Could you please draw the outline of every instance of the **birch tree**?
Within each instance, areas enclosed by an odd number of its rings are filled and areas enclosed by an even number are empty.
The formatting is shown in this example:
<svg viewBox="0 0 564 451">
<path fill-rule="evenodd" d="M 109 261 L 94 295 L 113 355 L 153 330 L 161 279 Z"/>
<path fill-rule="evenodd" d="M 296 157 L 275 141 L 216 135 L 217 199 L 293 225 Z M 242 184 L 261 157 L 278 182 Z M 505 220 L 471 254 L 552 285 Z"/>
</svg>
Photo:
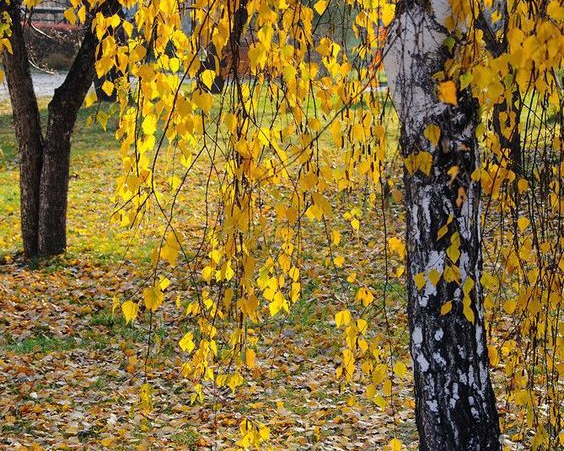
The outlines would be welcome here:
<svg viewBox="0 0 564 451">
<path fill-rule="evenodd" d="M 402 123 L 400 145 L 405 159 L 429 158 L 430 168 L 426 171 L 406 169 L 404 176 L 407 218 L 407 267 L 408 309 L 411 354 L 414 364 L 416 415 L 422 451 L 475 450 L 501 450 L 497 409 L 489 373 L 484 321 L 483 294 L 480 279 L 482 271 L 480 185 L 473 175 L 479 164 L 479 152 L 476 137 L 479 110 L 477 103 L 469 91 L 458 91 L 453 81 L 437 82 L 435 75 L 443 71 L 448 53 L 445 42 L 449 35 L 444 24 L 453 15 L 448 1 L 437 0 L 429 2 L 403 1 L 397 6 L 400 12 L 390 30 L 384 63 L 393 99 Z M 455 315 L 444 315 L 454 309 Z"/>
</svg>

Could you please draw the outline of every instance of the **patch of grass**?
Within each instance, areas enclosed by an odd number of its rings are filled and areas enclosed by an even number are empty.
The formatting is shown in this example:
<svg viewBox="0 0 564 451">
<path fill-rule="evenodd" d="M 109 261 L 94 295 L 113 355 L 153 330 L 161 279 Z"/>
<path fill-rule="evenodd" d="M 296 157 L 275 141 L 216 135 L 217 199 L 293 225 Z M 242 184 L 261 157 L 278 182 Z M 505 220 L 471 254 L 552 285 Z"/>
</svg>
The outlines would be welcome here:
<svg viewBox="0 0 564 451">
<path fill-rule="evenodd" d="M 75 339 L 71 337 L 56 337 L 43 333 L 39 333 L 34 336 L 28 337 L 18 342 L 11 341 L 4 347 L 9 351 L 20 354 L 38 353 L 46 353 L 66 351 L 77 348 L 77 343 Z"/>
<path fill-rule="evenodd" d="M 172 440 L 177 444 L 186 446 L 190 449 L 196 449 L 196 445 L 199 439 L 199 435 L 194 428 L 188 428 L 190 429 L 183 430 L 176 433 L 172 436 Z"/>
<path fill-rule="evenodd" d="M 31 434 L 34 430 L 34 426 L 32 422 L 28 420 L 19 419 L 13 424 L 0 424 L 0 436 L 11 434 L 13 435 L 20 436 Z"/>
</svg>

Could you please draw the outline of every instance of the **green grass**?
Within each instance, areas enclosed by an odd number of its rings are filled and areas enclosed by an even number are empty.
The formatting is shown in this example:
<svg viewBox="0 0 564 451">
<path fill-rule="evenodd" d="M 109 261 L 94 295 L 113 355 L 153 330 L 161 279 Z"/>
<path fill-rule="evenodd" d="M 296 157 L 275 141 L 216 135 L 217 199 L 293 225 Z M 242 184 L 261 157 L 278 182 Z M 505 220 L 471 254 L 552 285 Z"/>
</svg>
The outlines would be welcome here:
<svg viewBox="0 0 564 451">
<path fill-rule="evenodd" d="M 15 341 L 9 340 L 8 344 L 5 346 L 6 350 L 12 352 L 20 354 L 40 353 L 45 354 L 56 352 L 68 351 L 77 347 L 78 343 L 73 337 L 57 337 L 41 332 L 40 332 L 35 335 L 24 339 L 20 341 Z"/>
<path fill-rule="evenodd" d="M 199 435 L 194 428 L 189 428 L 184 430 L 183 430 L 176 433 L 172 436 L 172 440 L 177 444 L 186 446 L 188 450 L 196 449 L 196 445 L 199 439 Z"/>
</svg>

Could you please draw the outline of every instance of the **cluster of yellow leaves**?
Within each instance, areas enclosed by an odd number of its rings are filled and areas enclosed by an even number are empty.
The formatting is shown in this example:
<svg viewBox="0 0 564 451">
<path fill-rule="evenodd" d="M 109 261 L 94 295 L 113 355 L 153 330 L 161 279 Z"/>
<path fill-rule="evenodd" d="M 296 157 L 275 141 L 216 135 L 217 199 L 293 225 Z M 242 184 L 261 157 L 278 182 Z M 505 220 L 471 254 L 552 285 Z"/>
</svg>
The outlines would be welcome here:
<svg viewBox="0 0 564 451">
<path fill-rule="evenodd" d="M 332 3 L 323 0 L 307 5 L 297 0 L 195 1 L 190 9 L 191 28 L 182 28 L 183 13 L 176 1 L 127 1 L 126 7 L 139 6 L 132 18 L 96 16 L 92 25 L 101 41 L 96 69 L 99 77 L 116 70 L 129 76 L 103 84 L 105 93 L 118 92 L 121 124 L 115 136 L 120 140 L 123 170 L 114 197 L 121 207 L 114 216 L 125 226 L 141 225 L 144 212 L 152 206 L 160 211 L 167 224 L 152 263 L 156 272 L 165 263 L 174 267 L 184 252 L 182 234 L 172 226 L 177 196 L 184 188 L 196 162 L 205 159 L 210 168 L 205 194 L 213 209 L 202 228 L 204 237 L 201 249 L 197 249 L 197 293 L 186 305 L 179 301 L 191 330 L 178 343 L 187 358 L 181 372 L 193 382 L 193 402 L 203 399 L 202 380 L 235 389 L 243 383 L 243 372 L 257 370 L 256 346 L 259 338 L 252 326 L 267 317 L 285 313 L 301 296 L 303 272 L 301 228 L 305 221 L 324 223 L 336 215 L 331 190 L 344 194 L 366 182 L 376 191 L 393 186 L 384 180 L 389 152 L 382 99 L 377 93 L 382 45 L 395 8 L 393 2 L 345 1 L 355 12 L 351 28 L 359 44 L 350 50 L 330 32 L 316 33 L 319 18 L 331 14 Z M 456 46 L 436 88 L 439 100 L 457 106 L 460 89 L 470 89 L 488 115 L 492 115 L 495 105 L 515 103 L 514 93 L 541 98 L 549 110 L 561 102 L 556 76 L 564 50 L 558 21 L 562 19 L 562 7 L 555 1 L 548 2 L 545 14 L 535 14 L 536 2 L 511 1 L 507 51 L 496 57 L 487 52 L 482 31 L 456 37 L 467 45 Z M 552 314 L 561 304 L 561 278 L 551 276 L 551 268 L 563 269 L 562 257 L 551 266 L 547 259 L 556 252 L 549 236 L 538 244 L 533 238 L 534 222 L 516 209 L 516 199 L 504 194 L 514 184 L 520 196 L 528 196 L 541 179 L 540 170 L 533 180 L 518 176 L 509 163 L 509 152 L 484 122 L 479 128 L 478 137 L 491 152 L 484 165 L 472 174 L 473 181 L 479 181 L 499 212 L 517 211 L 513 236 L 519 244 L 502 255 L 513 295 L 503 303 L 507 314 L 527 313 L 522 332 L 552 335 L 556 327 Z M 348 381 L 368 379 L 366 395 L 382 408 L 386 406 L 396 380 L 407 376 L 407 365 L 401 361 L 393 361 L 368 326 L 364 313 L 374 304 L 374 293 L 351 273 L 346 280 L 356 288 L 354 302 L 335 314 L 335 324 L 343 330 L 344 347 L 336 375 Z M 414 276 L 418 289 L 441 281 L 460 283 L 462 312 L 469 321 L 475 321 L 471 295 L 475 281 L 462 279 L 460 268 L 460 237 L 448 221 L 436 238 L 448 240 L 448 263 L 442 273 L 436 270 Z M 233 14 L 242 5 L 249 15 L 241 35 L 252 33 L 247 52 L 248 67 L 224 68 L 231 62 Z M 550 177 L 547 214 L 553 218 L 562 214 L 561 166 L 553 165 L 546 169 Z M 432 175 L 434 150 L 428 148 L 403 158 L 407 171 Z M 157 311 L 166 298 L 163 280 L 143 289 L 143 305 L 147 311 Z M 245 421 L 240 447 L 255 447 L 268 437 L 265 429 Z M 524 368 L 526 358 L 514 348 L 490 352 L 492 363 L 502 359 L 513 369 Z M 453 2 L 454 15 L 446 24 L 454 33 L 456 20 L 472 20 L 474 2 Z M 355 235 L 363 228 L 361 210 L 353 206 L 343 217 Z M 501 115 L 502 133 L 508 138 L 519 125 L 514 110 Z M 76 0 L 67 14 L 68 21 L 84 22 L 85 3 Z M 423 135 L 436 150 L 441 139 L 440 124 L 430 124 Z M 406 246 L 398 236 L 388 238 L 389 251 L 403 261 Z M 139 303 L 130 299 L 121 305 L 128 323 L 139 315 Z M 351 259 L 333 252 L 327 260 L 338 272 L 345 270 Z M 210 93 L 218 76 L 227 78 L 224 96 Z M 325 145 L 342 151 L 342 161 L 331 160 L 323 151 Z M 331 229 L 327 236 L 332 247 L 339 248 L 341 232 Z M 547 367 L 557 365 L 548 353 L 558 345 L 550 338 L 545 355 Z M 561 141 L 554 132 L 547 145 L 561 153 Z M 451 313 L 455 299 L 442 305 L 441 314 Z M 117 38 L 116 29 L 124 30 L 126 41 Z M 402 448 L 398 441 L 390 442 L 392 451 Z M 494 285 L 489 278 L 483 283 L 487 288 Z M 514 387 L 525 388 L 521 378 Z M 466 198 L 459 192 L 460 207 Z M 404 274 L 401 265 L 395 275 Z"/>
</svg>

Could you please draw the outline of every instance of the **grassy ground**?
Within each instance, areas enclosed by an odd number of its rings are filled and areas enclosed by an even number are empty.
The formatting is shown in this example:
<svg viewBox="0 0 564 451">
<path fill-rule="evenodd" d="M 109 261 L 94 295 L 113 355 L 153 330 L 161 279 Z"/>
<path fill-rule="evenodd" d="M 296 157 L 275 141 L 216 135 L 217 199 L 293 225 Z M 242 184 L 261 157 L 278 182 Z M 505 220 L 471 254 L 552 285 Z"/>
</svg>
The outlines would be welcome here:
<svg viewBox="0 0 564 451">
<path fill-rule="evenodd" d="M 82 110 L 74 133 L 68 219 L 68 252 L 64 257 L 24 264 L 17 252 L 20 248 L 17 155 L 9 104 L 0 104 L 0 237 L 0 391 L 0 449 L 96 449 L 128 450 L 149 449 L 235 449 L 243 416 L 269 424 L 273 449 L 295 450 L 382 449 L 394 435 L 415 450 L 415 432 L 408 386 L 396 394 L 395 410 L 383 409 L 363 399 L 363 387 L 342 387 L 335 379 L 335 359 L 340 353 L 340 338 L 333 321 L 335 311 L 350 296 L 328 268 L 316 263 L 317 256 L 314 247 L 304 254 L 309 278 L 302 297 L 288 316 L 276 317 L 264 325 L 257 371 L 234 397 L 229 391 L 208 389 L 205 403 L 191 406 L 189 384 L 178 374 L 182 361 L 177 344 L 184 323 L 172 300 L 154 319 L 152 327 L 146 318 L 126 326 L 120 314 L 112 312 L 112 300 L 136 296 L 147 272 L 152 246 L 160 230 L 126 230 L 111 222 L 112 196 L 121 161 L 113 133 L 116 120 L 109 120 L 107 132 L 99 126 L 86 126 L 85 121 L 95 110 Z M 376 280 L 373 287 L 377 293 L 388 292 L 392 308 L 401 312 L 405 297 L 401 283 L 385 286 Z M 139 408 L 139 387 L 146 379 L 146 367 L 154 392 L 154 410 L 146 415 Z M 381 238 L 378 231 L 370 231 L 352 241 L 359 250 Z M 397 341 L 407 342 L 405 324 L 401 320 L 393 329 Z M 202 212 L 180 210 L 187 223 Z M 170 277 L 181 287 L 182 276 L 178 271 Z M 324 246 L 322 236 L 312 241 L 312 246 Z M 197 194 L 203 188 L 197 184 L 191 186 Z M 43 116 L 47 101 L 40 101 Z M 364 254 L 366 265 L 374 257 Z M 383 328 L 382 318 L 374 318 Z"/>
</svg>

